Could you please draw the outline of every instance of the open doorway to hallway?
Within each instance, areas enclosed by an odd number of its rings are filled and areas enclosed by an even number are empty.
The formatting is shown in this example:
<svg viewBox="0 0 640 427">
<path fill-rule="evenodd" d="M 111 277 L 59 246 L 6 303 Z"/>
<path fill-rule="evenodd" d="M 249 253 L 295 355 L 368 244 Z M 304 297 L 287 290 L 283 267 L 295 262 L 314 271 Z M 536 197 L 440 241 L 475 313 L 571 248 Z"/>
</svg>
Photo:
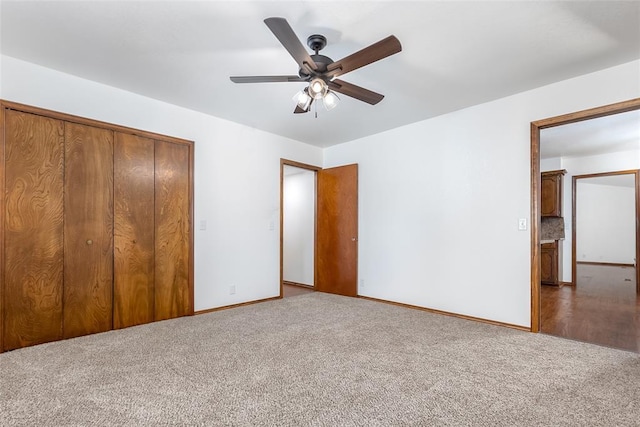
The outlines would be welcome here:
<svg viewBox="0 0 640 427">
<path fill-rule="evenodd" d="M 293 297 L 306 294 L 316 292 L 312 287 L 307 286 L 293 285 L 285 283 L 283 285 L 283 298 Z"/>
<path fill-rule="evenodd" d="M 532 179 L 535 190 L 540 191 L 540 173 L 546 170 L 558 169 L 565 170 L 561 211 L 566 235 L 555 242 L 559 253 L 556 261 L 559 269 L 556 286 L 541 285 L 540 257 L 545 253 L 540 249 L 542 228 L 532 231 L 532 330 L 586 342 L 640 352 L 640 289 L 636 269 L 640 245 L 638 241 L 640 200 L 638 195 L 640 158 L 640 129 L 637 125 L 640 120 L 640 99 L 543 120 L 532 123 Z M 534 192 L 531 211 L 536 217 L 541 214 L 539 193 Z"/>
<path fill-rule="evenodd" d="M 638 170 L 572 176 L 571 205 L 572 216 L 569 220 L 571 231 L 571 273 L 568 284 L 559 288 L 542 285 L 541 331 L 549 334 L 632 351 L 640 352 L 640 295 L 637 288 L 636 255 L 637 190 L 636 185 Z M 575 170 L 576 160 L 565 162 L 568 168 Z"/>
<path fill-rule="evenodd" d="M 281 207 L 280 266 L 281 297 L 283 297 L 285 284 L 309 288 L 311 284 L 316 291 L 348 296 L 357 296 L 358 232 L 358 164 L 352 164 L 322 168 L 284 159 L 281 159 Z M 292 189 L 287 190 L 289 177 L 311 171 L 315 185 L 315 191 L 305 190 L 304 198 L 313 193 L 313 233 L 309 232 L 310 226 L 304 226 L 304 236 L 289 236 L 287 233 L 298 226 L 289 224 L 289 219 L 299 220 L 299 210 L 290 211 L 287 206 L 291 201 Z M 304 203 L 303 210 L 309 211 L 312 204 L 309 200 Z M 308 225 L 311 220 L 304 220 Z M 312 270 L 313 280 L 309 274 Z M 300 261 L 302 254 L 305 258 Z"/>
<path fill-rule="evenodd" d="M 282 297 L 288 297 L 301 295 L 314 291 L 315 283 L 316 194 L 316 170 L 298 165 L 282 164 L 282 171 Z"/>
</svg>

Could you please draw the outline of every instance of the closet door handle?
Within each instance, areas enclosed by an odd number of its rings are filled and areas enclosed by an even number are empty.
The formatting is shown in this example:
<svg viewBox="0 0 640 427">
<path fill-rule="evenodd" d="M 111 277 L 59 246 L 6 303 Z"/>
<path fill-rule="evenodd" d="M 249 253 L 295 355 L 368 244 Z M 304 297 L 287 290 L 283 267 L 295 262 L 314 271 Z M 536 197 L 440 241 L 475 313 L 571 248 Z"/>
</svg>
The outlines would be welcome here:
<svg viewBox="0 0 640 427">
<path fill-rule="evenodd" d="M 88 245 L 92 245 L 93 243 L 94 242 L 90 239 L 87 239 L 86 244 Z"/>
</svg>

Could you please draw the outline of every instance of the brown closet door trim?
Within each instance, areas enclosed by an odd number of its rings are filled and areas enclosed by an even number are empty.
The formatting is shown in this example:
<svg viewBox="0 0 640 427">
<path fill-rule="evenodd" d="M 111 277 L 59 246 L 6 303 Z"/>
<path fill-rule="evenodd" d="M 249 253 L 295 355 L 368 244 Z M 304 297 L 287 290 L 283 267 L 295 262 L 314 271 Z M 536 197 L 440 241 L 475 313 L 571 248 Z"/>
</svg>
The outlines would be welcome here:
<svg viewBox="0 0 640 427">
<path fill-rule="evenodd" d="M 87 125 L 93 127 L 107 129 L 116 132 L 120 132 L 157 140 L 170 142 L 180 144 L 192 145 L 193 141 L 132 128 L 77 116 L 36 107 L 4 100 L 0 100 L 0 105 L 4 108 L 31 113 L 74 123 Z"/>
</svg>

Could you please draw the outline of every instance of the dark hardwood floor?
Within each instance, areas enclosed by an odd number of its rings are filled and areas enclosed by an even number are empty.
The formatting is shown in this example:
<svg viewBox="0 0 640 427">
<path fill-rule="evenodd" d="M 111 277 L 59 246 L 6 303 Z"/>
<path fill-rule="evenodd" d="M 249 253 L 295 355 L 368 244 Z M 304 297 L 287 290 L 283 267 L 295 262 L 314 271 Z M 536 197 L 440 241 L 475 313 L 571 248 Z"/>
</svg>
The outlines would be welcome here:
<svg viewBox="0 0 640 427">
<path fill-rule="evenodd" d="M 284 298 L 296 296 L 314 292 L 313 287 L 302 286 L 298 285 L 294 285 L 284 284 L 283 287 L 283 296 Z"/>
<path fill-rule="evenodd" d="M 570 286 L 556 287 L 543 285 L 541 292 L 541 332 L 562 337 L 636 352 L 640 352 L 640 298 L 635 289 L 635 269 L 631 267 L 621 267 L 578 264 L 576 287 Z"/>
</svg>

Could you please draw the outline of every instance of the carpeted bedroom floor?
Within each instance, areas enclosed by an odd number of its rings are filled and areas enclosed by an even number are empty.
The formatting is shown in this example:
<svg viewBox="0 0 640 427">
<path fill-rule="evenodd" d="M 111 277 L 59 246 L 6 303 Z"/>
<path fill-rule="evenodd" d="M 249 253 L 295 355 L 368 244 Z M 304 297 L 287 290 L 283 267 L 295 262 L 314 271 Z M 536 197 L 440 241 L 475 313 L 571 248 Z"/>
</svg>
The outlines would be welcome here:
<svg viewBox="0 0 640 427">
<path fill-rule="evenodd" d="M 424 312 L 362 299 L 315 293 L 16 350 L 0 355 L 0 426 L 158 426 L 167 425 L 236 426 L 398 426 L 402 425 L 477 426 L 636 426 L 640 424 L 640 354 L 633 353 Z"/>
</svg>

